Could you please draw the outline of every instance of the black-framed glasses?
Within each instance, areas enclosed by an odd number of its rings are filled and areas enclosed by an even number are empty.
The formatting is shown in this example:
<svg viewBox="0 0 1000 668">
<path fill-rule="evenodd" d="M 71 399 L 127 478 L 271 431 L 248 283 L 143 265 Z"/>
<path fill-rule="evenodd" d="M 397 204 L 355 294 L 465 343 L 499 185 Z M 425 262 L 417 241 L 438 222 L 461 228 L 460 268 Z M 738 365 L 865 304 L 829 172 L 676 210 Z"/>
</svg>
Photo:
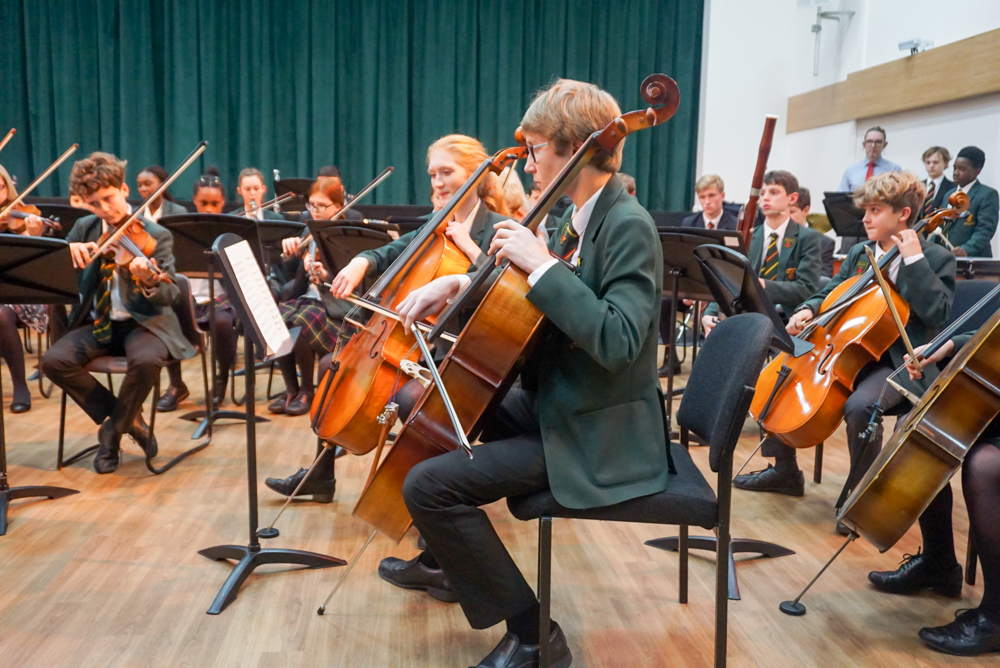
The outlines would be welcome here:
<svg viewBox="0 0 1000 668">
<path fill-rule="evenodd" d="M 306 208 L 309 212 L 318 214 L 325 213 L 328 209 L 337 205 L 333 203 L 326 205 L 318 205 L 311 202 L 306 203 Z"/>
<path fill-rule="evenodd" d="M 869 146 L 875 146 L 882 145 L 886 142 L 883 140 L 864 140 L 862 145 Z"/>
<path fill-rule="evenodd" d="M 537 162 L 537 159 L 535 153 L 535 149 L 541 147 L 548 145 L 549 141 L 533 145 L 526 145 L 529 155 L 532 161 Z"/>
</svg>

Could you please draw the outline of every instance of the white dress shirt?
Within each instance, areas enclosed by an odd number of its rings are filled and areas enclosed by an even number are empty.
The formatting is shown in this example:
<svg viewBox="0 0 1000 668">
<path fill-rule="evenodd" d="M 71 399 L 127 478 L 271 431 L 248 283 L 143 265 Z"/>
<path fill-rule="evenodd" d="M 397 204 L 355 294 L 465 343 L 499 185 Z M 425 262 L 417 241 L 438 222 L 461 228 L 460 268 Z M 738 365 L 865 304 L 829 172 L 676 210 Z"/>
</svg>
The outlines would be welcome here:
<svg viewBox="0 0 1000 668">
<path fill-rule="evenodd" d="M 585 233 L 597 201 L 603 190 L 603 185 L 587 201 L 580 209 L 573 214 L 571 224 L 579 239 L 577 246 L 570 258 L 569 262 L 575 266 L 579 265 L 579 256 L 581 251 Z M 545 272 L 560 260 L 552 258 L 529 275 L 527 279 L 529 286 L 533 287 Z"/>
<path fill-rule="evenodd" d="M 124 321 L 128 320 L 132 317 L 124 307 L 120 291 L 120 283 L 117 268 L 112 272 L 111 281 L 111 285 L 109 290 L 111 302 L 110 319 L 113 321 Z M 108 224 L 102 220 L 102 230 L 105 235 L 108 231 Z M 129 204 L 128 209 L 128 215 L 132 214 L 132 208 Z"/>
<path fill-rule="evenodd" d="M 925 181 L 925 187 L 929 193 L 931 184 L 934 183 L 935 195 L 940 188 L 944 178 L 944 173 L 942 175 L 934 179 L 927 178 Z"/>
<path fill-rule="evenodd" d="M 161 197 L 160 207 L 154 213 L 150 211 L 150 204 L 147 204 L 143 211 L 142 211 L 141 215 L 152 222 L 157 223 L 160 219 L 162 215 L 163 211 L 163 202 Z"/>
<path fill-rule="evenodd" d="M 973 181 L 966 186 L 957 186 L 957 190 L 968 194 L 969 192 L 974 186 L 978 182 L 978 178 Z"/>
<path fill-rule="evenodd" d="M 896 283 L 901 262 L 910 265 L 924 258 L 923 252 L 918 254 L 904 259 L 900 254 L 894 259 L 885 273 L 892 282 Z M 874 253 L 877 264 L 888 251 L 884 251 L 878 243 L 876 243 Z"/>
</svg>

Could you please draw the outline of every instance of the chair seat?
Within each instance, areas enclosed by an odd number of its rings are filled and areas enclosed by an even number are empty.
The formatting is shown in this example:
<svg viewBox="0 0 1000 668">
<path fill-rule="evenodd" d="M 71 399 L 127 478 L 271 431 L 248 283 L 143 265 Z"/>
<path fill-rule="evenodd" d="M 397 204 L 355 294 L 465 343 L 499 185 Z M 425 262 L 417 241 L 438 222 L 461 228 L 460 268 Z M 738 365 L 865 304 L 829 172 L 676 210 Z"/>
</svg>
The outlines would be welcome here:
<svg viewBox="0 0 1000 668">
<path fill-rule="evenodd" d="M 671 453 L 678 473 L 669 475 L 666 489 L 662 492 L 629 500 L 615 505 L 595 508 L 573 509 L 564 507 L 556 501 L 550 490 L 508 499 L 508 507 L 515 517 L 524 521 L 545 517 L 554 517 L 612 521 L 699 526 L 710 530 L 717 524 L 718 504 L 716 495 L 684 447 L 676 443 L 671 443 Z"/>
<path fill-rule="evenodd" d="M 126 373 L 128 369 L 127 357 L 121 356 L 101 356 L 92 360 L 84 366 L 84 370 L 92 373 L 121 375 Z"/>
</svg>

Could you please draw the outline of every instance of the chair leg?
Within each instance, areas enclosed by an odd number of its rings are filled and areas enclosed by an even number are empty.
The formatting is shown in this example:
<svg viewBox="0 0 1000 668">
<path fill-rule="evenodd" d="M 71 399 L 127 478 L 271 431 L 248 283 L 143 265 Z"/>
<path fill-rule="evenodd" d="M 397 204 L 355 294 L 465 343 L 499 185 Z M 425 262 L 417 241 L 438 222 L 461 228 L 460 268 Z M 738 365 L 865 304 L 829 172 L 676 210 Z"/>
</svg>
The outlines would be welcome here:
<svg viewBox="0 0 1000 668">
<path fill-rule="evenodd" d="M 815 454 L 813 478 L 814 483 L 821 484 L 822 478 L 823 452 L 824 444 L 825 443 L 821 442 L 815 447 Z"/>
<path fill-rule="evenodd" d="M 715 596 L 716 602 L 715 647 L 715 668 L 725 668 L 727 656 L 728 609 L 729 593 L 730 569 L 731 559 L 724 559 L 720 557 L 716 561 L 716 579 Z M 718 536 L 719 554 L 730 554 L 730 536 L 728 522 L 718 528 Z"/>
<path fill-rule="evenodd" d="M 688 558 L 689 554 L 688 535 L 689 526 L 682 524 L 679 528 L 678 546 L 679 554 L 679 602 L 682 604 L 688 604 Z"/>
<path fill-rule="evenodd" d="M 50 381 L 48 389 L 45 386 L 45 377 L 41 367 L 41 359 L 44 353 L 43 346 L 42 336 L 39 331 L 37 335 L 38 361 L 37 370 L 37 376 L 39 388 L 39 391 L 43 398 L 50 398 L 53 385 Z"/>
<path fill-rule="evenodd" d="M 57 470 L 60 470 L 63 466 L 65 430 L 66 402 L 67 396 L 64 389 L 61 394 L 60 418 L 57 451 Z"/>
<path fill-rule="evenodd" d="M 539 523 L 538 572 L 538 596 L 540 608 L 539 620 L 540 658 L 539 664 L 540 668 L 550 668 L 550 651 L 549 640 L 550 636 L 551 580 L 551 529 L 552 519 L 548 517 L 540 517 Z"/>
<path fill-rule="evenodd" d="M 978 555 L 971 531 L 968 537 L 967 552 L 967 557 L 965 567 L 965 582 L 971 586 L 975 585 L 977 577 Z"/>
</svg>

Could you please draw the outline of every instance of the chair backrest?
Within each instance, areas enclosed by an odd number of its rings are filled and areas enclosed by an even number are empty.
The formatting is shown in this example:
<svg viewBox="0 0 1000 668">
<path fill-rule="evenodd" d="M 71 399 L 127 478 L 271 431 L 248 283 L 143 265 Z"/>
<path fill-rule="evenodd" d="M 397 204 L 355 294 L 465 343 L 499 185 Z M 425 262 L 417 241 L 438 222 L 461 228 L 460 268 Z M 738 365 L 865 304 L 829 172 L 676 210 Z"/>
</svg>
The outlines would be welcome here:
<svg viewBox="0 0 1000 668">
<path fill-rule="evenodd" d="M 997 282 L 985 280 L 958 280 L 956 284 L 955 294 L 946 328 L 952 324 L 960 318 L 992 289 L 998 286 Z M 1000 296 L 995 298 L 975 315 L 970 320 L 962 329 L 966 332 L 979 329 L 996 310 L 1000 302 Z"/>
<path fill-rule="evenodd" d="M 194 303 L 188 278 L 181 274 L 175 274 L 176 282 L 181 294 L 173 309 L 179 321 L 183 335 L 193 347 L 201 351 L 204 345 L 203 335 L 197 325 Z"/>
<path fill-rule="evenodd" d="M 692 368 L 677 415 L 678 424 L 693 432 L 709 443 L 710 449 L 709 459 L 712 470 L 717 472 L 724 454 L 733 452 L 747 415 L 747 389 L 752 394 L 770 347 L 773 327 L 771 320 L 764 315 L 747 313 L 731 317 L 721 321 L 706 339 Z"/>
</svg>

